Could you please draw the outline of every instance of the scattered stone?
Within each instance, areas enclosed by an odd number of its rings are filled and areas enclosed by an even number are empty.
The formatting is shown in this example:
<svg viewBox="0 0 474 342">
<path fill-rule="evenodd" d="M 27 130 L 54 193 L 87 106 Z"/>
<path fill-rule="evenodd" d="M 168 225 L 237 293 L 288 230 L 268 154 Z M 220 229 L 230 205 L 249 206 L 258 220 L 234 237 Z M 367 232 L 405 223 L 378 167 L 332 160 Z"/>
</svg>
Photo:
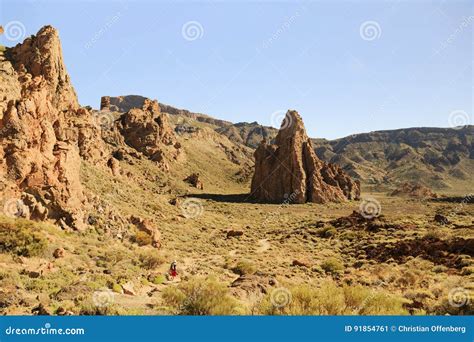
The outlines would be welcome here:
<svg viewBox="0 0 474 342">
<path fill-rule="evenodd" d="M 299 260 L 293 260 L 292 265 L 292 266 L 301 267 L 310 268 L 311 266 L 307 262 Z"/>
<path fill-rule="evenodd" d="M 107 165 L 111 170 L 113 175 L 116 177 L 121 175 L 121 170 L 119 161 L 113 157 L 108 160 Z"/>
<path fill-rule="evenodd" d="M 200 179 L 200 174 L 198 173 L 193 173 L 185 179 L 183 180 L 186 182 L 192 185 L 192 186 L 201 190 L 205 189 L 204 188 L 203 182 Z"/>
<path fill-rule="evenodd" d="M 351 179 L 338 165 L 324 163 L 316 156 L 311 141 L 307 135 L 302 119 L 296 111 L 289 110 L 280 130 L 275 140 L 275 144 L 267 144 L 265 138 L 255 152 L 255 171 L 251 187 L 251 194 L 257 201 L 279 203 L 300 203 L 313 202 L 317 203 L 336 202 L 360 199 L 360 183 Z"/>
<path fill-rule="evenodd" d="M 46 316 L 50 316 L 51 314 L 41 302 L 39 305 L 33 308 L 31 312 L 33 315 Z"/>
<path fill-rule="evenodd" d="M 174 198 L 170 200 L 169 203 L 174 206 L 180 206 L 180 204 L 181 200 L 178 198 Z"/>
<path fill-rule="evenodd" d="M 62 248 L 57 248 L 53 253 L 53 257 L 57 259 L 62 258 L 65 256 L 65 250 Z"/>
<path fill-rule="evenodd" d="M 441 214 L 436 214 L 434 218 L 435 222 L 439 223 L 437 224 L 445 225 L 450 224 L 450 223 L 449 219 L 445 216 Z"/>
<path fill-rule="evenodd" d="M 227 232 L 227 238 L 240 237 L 244 235 L 244 232 L 240 230 L 230 230 L 228 231 Z"/>
<path fill-rule="evenodd" d="M 132 283 L 127 283 L 122 285 L 123 293 L 127 295 L 136 296 L 137 294 Z"/>
<path fill-rule="evenodd" d="M 61 316 L 72 316 L 75 314 L 71 311 L 69 311 L 62 307 L 60 307 L 55 311 L 56 315 Z"/>
</svg>

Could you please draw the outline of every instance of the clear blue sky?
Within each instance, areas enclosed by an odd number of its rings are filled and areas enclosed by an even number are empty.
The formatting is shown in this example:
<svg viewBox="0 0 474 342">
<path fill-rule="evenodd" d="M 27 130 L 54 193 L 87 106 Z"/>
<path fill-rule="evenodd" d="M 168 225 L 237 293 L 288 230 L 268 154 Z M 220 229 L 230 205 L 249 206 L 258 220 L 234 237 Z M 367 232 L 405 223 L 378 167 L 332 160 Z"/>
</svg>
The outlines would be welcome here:
<svg viewBox="0 0 474 342">
<path fill-rule="evenodd" d="M 471 125 L 473 112 L 473 36 L 474 20 L 473 1 L 320 1 L 316 2 L 274 1 L 160 1 L 84 1 L 0 0 L 0 21 L 4 26 L 10 21 L 20 21 L 24 26 L 27 35 L 34 34 L 45 24 L 54 25 L 60 32 L 66 64 L 81 103 L 98 108 L 101 95 L 117 95 L 138 94 L 157 99 L 161 102 L 235 122 L 256 121 L 269 126 L 272 122 L 272 113 L 290 108 L 298 110 L 304 118 L 310 135 L 314 137 L 336 138 L 360 132 L 418 126 L 448 127 L 450 112 L 462 110 L 469 114 Z M 192 23 L 189 32 L 183 34 L 183 24 L 197 22 L 198 37 L 194 40 Z M 377 22 L 371 37 L 370 24 L 366 33 L 361 33 L 361 25 L 368 21 Z M 3 36 L 0 43 L 10 46 L 16 44 Z"/>
</svg>

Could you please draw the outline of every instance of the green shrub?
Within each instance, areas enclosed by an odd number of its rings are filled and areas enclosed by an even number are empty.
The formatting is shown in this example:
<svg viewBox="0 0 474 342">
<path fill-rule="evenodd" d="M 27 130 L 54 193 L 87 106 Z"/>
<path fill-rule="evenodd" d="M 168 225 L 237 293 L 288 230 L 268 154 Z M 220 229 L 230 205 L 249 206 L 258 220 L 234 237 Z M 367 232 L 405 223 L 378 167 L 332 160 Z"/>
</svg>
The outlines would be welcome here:
<svg viewBox="0 0 474 342">
<path fill-rule="evenodd" d="M 169 287 L 164 290 L 163 295 L 163 299 L 166 305 L 172 307 L 175 314 L 184 315 L 234 315 L 242 313 L 242 308 L 237 300 L 230 295 L 226 286 L 213 279 L 208 279 L 196 278 L 186 282 L 182 283 L 177 287 Z"/>
<path fill-rule="evenodd" d="M 343 264 L 339 259 L 332 257 L 330 257 L 322 262 L 321 264 L 321 268 L 327 273 L 335 275 L 342 273 L 344 269 L 344 265 Z"/>
<path fill-rule="evenodd" d="M 47 247 L 47 240 L 38 223 L 23 219 L 2 219 L 0 221 L 0 253 L 11 253 L 20 256 L 31 257 L 44 255 Z"/>
<path fill-rule="evenodd" d="M 151 251 L 147 252 L 144 252 L 140 254 L 139 259 L 141 267 L 146 268 L 144 269 L 150 270 L 154 269 L 164 263 L 164 261 L 163 257 L 159 256 L 156 251 Z"/>
<path fill-rule="evenodd" d="M 144 246 L 151 245 L 153 241 L 151 235 L 147 234 L 147 233 L 142 231 L 138 231 L 135 235 L 133 239 L 133 241 L 139 245 L 140 246 Z"/>
<path fill-rule="evenodd" d="M 158 276 L 153 277 L 151 282 L 156 285 L 159 285 L 164 283 L 166 279 L 167 278 L 163 275 L 158 275 Z"/>
<path fill-rule="evenodd" d="M 260 312 L 265 315 L 403 315 L 409 313 L 402 307 L 408 301 L 398 296 L 392 295 L 382 291 L 377 291 L 361 286 L 338 286 L 333 282 L 326 282 L 319 288 L 302 285 L 292 288 L 286 295 L 286 301 L 277 301 L 278 306 L 275 303 L 276 292 L 271 292 L 265 297 L 260 306 Z M 281 291 L 281 289 L 277 289 L 273 291 Z"/>
<path fill-rule="evenodd" d="M 235 267 L 232 268 L 232 271 L 235 273 L 239 275 L 250 275 L 255 273 L 256 272 L 256 268 L 254 264 L 253 264 L 249 261 L 246 260 L 242 260 L 237 263 Z"/>
<path fill-rule="evenodd" d="M 337 231 L 334 227 L 323 227 L 318 230 L 317 233 L 318 236 L 324 238 L 328 238 L 332 237 L 336 235 Z"/>
</svg>

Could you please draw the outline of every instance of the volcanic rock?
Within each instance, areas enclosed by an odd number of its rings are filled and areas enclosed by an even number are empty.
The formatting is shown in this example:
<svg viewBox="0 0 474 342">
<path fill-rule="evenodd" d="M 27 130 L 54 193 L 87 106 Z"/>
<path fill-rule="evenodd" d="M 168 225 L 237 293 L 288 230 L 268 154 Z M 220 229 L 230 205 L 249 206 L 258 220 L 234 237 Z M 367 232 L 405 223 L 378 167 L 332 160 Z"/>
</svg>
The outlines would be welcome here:
<svg viewBox="0 0 474 342">
<path fill-rule="evenodd" d="M 42 220 L 50 217 L 65 226 L 79 230 L 85 229 L 85 207 L 87 202 L 80 179 L 81 157 L 99 162 L 107 150 L 100 139 L 100 128 L 88 110 L 80 107 L 74 90 L 64 64 L 58 32 L 49 25 L 41 29 L 36 36 L 29 37 L 21 44 L 6 50 L 4 59 L 0 58 L 0 87 L 0 98 L 8 100 L 6 105 L 2 102 L 0 109 L 0 182 L 3 198 L 17 198 L 22 193 L 26 193 L 22 199 L 30 209 L 31 218 Z"/>
<path fill-rule="evenodd" d="M 147 219 L 143 219 L 139 217 L 133 216 L 131 216 L 130 220 L 133 225 L 140 231 L 144 232 L 150 236 L 152 240 L 152 245 L 156 248 L 160 248 L 161 246 L 161 234 L 157 228 L 155 227 L 151 221 Z"/>
<path fill-rule="evenodd" d="M 203 183 L 200 178 L 200 174 L 198 173 L 193 173 L 185 179 L 183 180 L 186 182 L 190 184 L 194 187 L 199 189 L 203 191 L 204 187 Z"/>
<path fill-rule="evenodd" d="M 139 152 L 156 162 L 163 165 L 167 169 L 169 168 L 168 161 L 179 157 L 181 150 L 176 142 L 174 133 L 168 121 L 166 114 L 162 114 L 157 101 L 145 99 L 142 109 L 134 108 L 122 115 L 119 129 L 124 138 L 125 143 Z"/>
<path fill-rule="evenodd" d="M 438 198 L 438 195 L 433 192 L 432 190 L 425 186 L 420 184 L 406 182 L 390 193 L 391 196 L 406 196 L 421 199 L 429 199 Z"/>
<path fill-rule="evenodd" d="M 252 197 L 259 201 L 277 203 L 285 202 L 290 203 L 300 203 L 313 202 L 318 203 L 335 202 L 360 199 L 360 185 L 358 181 L 353 181 L 341 168 L 334 164 L 328 164 L 320 160 L 316 155 L 313 149 L 312 143 L 306 133 L 302 119 L 296 111 L 287 111 L 286 117 L 276 138 L 274 144 L 268 144 L 265 138 L 255 152 L 255 172 L 252 182 L 251 189 Z"/>
</svg>

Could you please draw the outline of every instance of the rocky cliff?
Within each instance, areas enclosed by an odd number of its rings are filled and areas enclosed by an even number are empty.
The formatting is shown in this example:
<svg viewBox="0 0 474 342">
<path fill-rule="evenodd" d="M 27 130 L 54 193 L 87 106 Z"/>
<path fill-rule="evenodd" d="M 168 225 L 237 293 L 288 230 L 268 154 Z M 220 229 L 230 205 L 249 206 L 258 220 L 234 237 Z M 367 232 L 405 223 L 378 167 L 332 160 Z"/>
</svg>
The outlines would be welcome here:
<svg viewBox="0 0 474 342">
<path fill-rule="evenodd" d="M 79 107 L 77 98 L 63 61 L 58 32 L 49 25 L 39 31 L 37 35 L 26 39 L 23 43 L 6 50 L 1 62 L 0 69 L 7 72 L 0 73 L 0 98 L 2 99 L 0 129 L 0 184 L 4 204 L 13 215 L 29 217 L 52 218 L 62 225 L 80 230 L 85 228 L 85 214 L 83 209 L 87 202 L 80 180 L 81 153 L 84 157 L 103 159 L 106 149 L 100 140 L 100 129 L 89 112 Z M 16 198 L 22 198 L 12 202 Z"/>
<path fill-rule="evenodd" d="M 274 144 L 269 144 L 264 140 L 255 152 L 255 172 L 252 182 L 251 189 L 252 197 L 260 201 L 269 202 L 282 202 L 289 201 L 293 203 L 303 203 L 310 202 L 323 203 L 331 201 L 343 201 L 349 199 L 358 199 L 360 195 L 360 186 L 358 182 L 354 181 L 336 165 L 323 162 L 316 155 L 313 149 L 312 143 L 306 133 L 302 119 L 296 111 L 288 111 L 287 116 L 290 125 L 283 125 L 276 138 Z"/>
</svg>

